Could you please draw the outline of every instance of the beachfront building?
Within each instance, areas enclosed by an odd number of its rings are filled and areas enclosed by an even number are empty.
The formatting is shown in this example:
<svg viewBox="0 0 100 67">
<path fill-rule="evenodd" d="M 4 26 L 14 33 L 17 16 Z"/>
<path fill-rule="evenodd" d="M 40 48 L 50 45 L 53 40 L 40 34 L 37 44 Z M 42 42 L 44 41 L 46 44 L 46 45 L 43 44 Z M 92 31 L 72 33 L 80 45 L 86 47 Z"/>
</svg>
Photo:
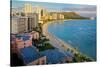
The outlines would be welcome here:
<svg viewBox="0 0 100 67">
<path fill-rule="evenodd" d="M 30 31 L 32 31 L 32 30 L 37 28 L 38 26 L 38 21 L 39 23 L 38 18 L 38 14 L 34 13 L 28 13 L 27 16 L 16 16 L 12 17 L 11 21 L 11 25 L 12 29 L 11 27 L 11 33 L 17 34 L 18 33 L 22 33 Z"/>
<path fill-rule="evenodd" d="M 32 13 L 32 5 L 30 4 L 25 4 L 24 7 L 24 12 L 25 14 L 30 13 Z"/>
<path fill-rule="evenodd" d="M 54 18 L 50 15 L 49 18 L 51 20 Z"/>
<path fill-rule="evenodd" d="M 15 42 L 18 50 L 25 47 L 32 46 L 32 38 L 31 40 L 32 36 L 31 38 L 30 34 L 25 34 L 21 35 L 17 34 L 16 37 Z"/>
<path fill-rule="evenodd" d="M 56 12 L 50 12 L 49 19 L 52 20 L 59 20 L 64 19 L 64 15 Z M 50 18 L 50 16 L 51 16 L 51 17 Z"/>
<path fill-rule="evenodd" d="M 31 4 L 25 4 L 24 7 L 24 13 L 25 15 L 28 19 L 27 23 L 27 27 L 28 31 L 32 31 L 34 29 L 38 27 L 38 22 L 39 24 L 38 20 L 39 22 L 39 17 L 37 13 L 34 13 L 33 8 Z"/>
<path fill-rule="evenodd" d="M 12 42 L 11 40 L 11 46 L 14 46 L 10 49 L 12 50 L 11 52 L 12 54 L 11 56 L 12 58 L 15 53 L 17 57 L 18 57 L 23 61 L 24 65 L 41 65 L 46 64 L 46 56 L 42 55 L 38 52 L 38 49 L 34 46 L 32 44 L 32 40 L 30 35 L 32 34 L 28 33 L 25 33 L 27 34 L 19 34 L 21 35 L 17 34 L 18 35 L 13 35 L 11 36 L 12 40 L 11 38 Z M 20 61 L 18 59 L 14 58 L 11 59 L 15 62 L 14 63 L 16 63 L 14 59 L 16 59 L 16 61 Z M 15 65 L 13 63 L 11 64 Z"/>
<path fill-rule="evenodd" d="M 11 52 L 12 53 L 16 53 L 17 55 L 18 52 L 16 46 L 17 48 L 16 41 L 15 43 L 16 38 L 15 34 L 11 34 L 10 39 Z"/>
<path fill-rule="evenodd" d="M 25 65 L 41 65 L 46 64 L 46 56 L 42 55 L 37 51 L 36 52 L 36 48 L 34 46 L 30 47 L 32 46 L 28 47 L 27 47 L 20 49 L 20 53 L 24 62 Z"/>
<path fill-rule="evenodd" d="M 38 16 L 38 14 L 36 13 L 27 13 L 27 19 L 28 17 L 27 26 L 28 31 L 31 31 L 37 28 L 38 26 L 39 21 Z"/>
<path fill-rule="evenodd" d="M 37 7 L 32 8 L 34 9 L 34 13 L 37 13 L 39 17 L 39 23 L 43 23 L 43 21 L 48 19 L 48 12 L 45 8 L 37 6 Z"/>
<path fill-rule="evenodd" d="M 47 12 L 48 13 L 46 9 L 42 7 L 36 6 L 38 7 L 34 7 L 34 13 L 38 13 L 39 15 L 39 19 L 40 21 L 42 16 L 47 16 Z"/>
<path fill-rule="evenodd" d="M 60 14 L 57 14 L 57 19 L 60 19 L 58 20 L 63 19 L 64 19 L 64 15 Z"/>
<path fill-rule="evenodd" d="M 20 9 L 22 8 L 12 8 L 11 11 L 10 16 L 21 16 L 21 13 L 24 12 Z"/>
<path fill-rule="evenodd" d="M 16 53 L 23 61 L 25 66 L 26 65 L 41 65 L 46 64 L 46 56 L 42 55 L 39 53 L 37 48 L 33 45 L 32 44 L 32 34 L 30 33 L 24 33 L 26 34 L 21 34 L 13 35 L 11 36 L 12 40 L 11 38 L 12 42 L 11 40 L 12 46 L 16 45 L 15 46 L 17 47 L 14 47 L 11 48 L 15 51 L 11 51 L 11 52 Z M 16 50 L 14 50 L 14 49 L 15 49 Z M 16 59 L 16 61 L 17 61 L 17 60 Z"/>
<path fill-rule="evenodd" d="M 53 16 L 52 17 L 51 19 L 56 20 L 57 20 L 57 16 L 58 16 L 56 12 L 51 12 L 50 11 L 49 16 Z M 48 18 L 50 19 L 50 17 Z"/>
<path fill-rule="evenodd" d="M 17 16 L 15 16 L 11 18 L 11 33 L 17 34 L 18 33 L 23 33 L 27 31 L 27 17 L 25 17 L 19 16 L 21 17 Z"/>
<path fill-rule="evenodd" d="M 60 19 L 64 19 L 64 15 L 62 14 L 60 14 Z"/>
<path fill-rule="evenodd" d="M 44 9 L 38 6 L 33 8 L 34 9 L 34 13 L 37 13 L 39 17 L 39 20 L 41 20 L 41 10 Z"/>
<path fill-rule="evenodd" d="M 26 34 L 18 34 L 14 35 L 16 34 L 11 34 L 11 44 L 12 48 L 10 48 L 14 51 L 12 52 L 17 52 L 18 54 L 18 51 L 22 48 L 32 46 L 32 38 L 33 38 L 32 34 L 28 33 L 24 33 Z M 38 49 L 37 50 L 38 52 Z"/>
<path fill-rule="evenodd" d="M 46 9 L 42 9 L 41 12 L 41 20 L 47 20 L 49 15 L 48 11 Z"/>
</svg>

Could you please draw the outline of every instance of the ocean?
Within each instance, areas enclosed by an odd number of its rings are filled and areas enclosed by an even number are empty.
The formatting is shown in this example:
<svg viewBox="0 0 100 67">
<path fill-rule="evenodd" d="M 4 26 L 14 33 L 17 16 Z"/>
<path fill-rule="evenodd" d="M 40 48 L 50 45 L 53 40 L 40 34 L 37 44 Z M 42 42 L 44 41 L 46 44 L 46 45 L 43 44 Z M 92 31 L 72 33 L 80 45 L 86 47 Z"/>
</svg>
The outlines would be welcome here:
<svg viewBox="0 0 100 67">
<path fill-rule="evenodd" d="M 52 33 L 54 35 L 65 42 L 69 44 L 73 47 L 76 48 L 82 53 L 94 59 L 95 61 L 96 59 L 96 20 L 67 20 L 65 21 L 57 21 L 53 23 L 49 24 L 48 28 L 48 32 Z"/>
</svg>

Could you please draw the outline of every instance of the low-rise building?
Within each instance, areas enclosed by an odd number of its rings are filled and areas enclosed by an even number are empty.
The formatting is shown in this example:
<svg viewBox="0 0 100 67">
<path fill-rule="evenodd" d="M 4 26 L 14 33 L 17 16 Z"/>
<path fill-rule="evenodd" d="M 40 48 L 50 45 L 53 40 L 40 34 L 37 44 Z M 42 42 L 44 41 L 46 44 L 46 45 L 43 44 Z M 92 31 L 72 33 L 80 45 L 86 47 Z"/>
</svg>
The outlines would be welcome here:
<svg viewBox="0 0 100 67">
<path fill-rule="evenodd" d="M 36 48 L 33 46 L 29 46 L 31 47 L 27 47 L 20 49 L 20 53 L 24 62 L 25 65 L 41 65 L 46 64 L 46 56 L 42 55 L 37 51 L 36 52 Z"/>
</svg>

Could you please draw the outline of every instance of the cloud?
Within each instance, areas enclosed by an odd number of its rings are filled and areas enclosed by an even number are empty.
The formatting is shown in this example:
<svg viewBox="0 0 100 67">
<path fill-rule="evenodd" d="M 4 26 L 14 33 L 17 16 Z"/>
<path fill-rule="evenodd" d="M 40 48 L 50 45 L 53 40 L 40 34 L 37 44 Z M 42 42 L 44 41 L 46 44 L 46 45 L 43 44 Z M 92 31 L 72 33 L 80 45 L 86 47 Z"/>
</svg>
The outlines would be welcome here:
<svg viewBox="0 0 100 67">
<path fill-rule="evenodd" d="M 76 7 L 64 8 L 61 10 L 68 11 L 72 11 L 77 13 L 81 15 L 81 16 L 88 17 L 96 17 L 96 6 L 92 6 L 88 5 L 89 6 L 84 6 Z"/>
<path fill-rule="evenodd" d="M 64 8 L 61 10 L 70 11 L 96 11 L 96 6 L 83 6 L 81 7 L 76 7 Z"/>
</svg>

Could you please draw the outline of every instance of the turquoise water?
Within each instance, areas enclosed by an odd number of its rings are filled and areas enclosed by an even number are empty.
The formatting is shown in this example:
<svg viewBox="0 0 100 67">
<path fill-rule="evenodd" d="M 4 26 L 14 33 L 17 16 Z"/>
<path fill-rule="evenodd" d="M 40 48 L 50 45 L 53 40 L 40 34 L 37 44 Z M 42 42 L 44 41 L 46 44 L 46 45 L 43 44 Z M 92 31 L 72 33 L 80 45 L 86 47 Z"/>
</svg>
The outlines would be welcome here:
<svg viewBox="0 0 100 67">
<path fill-rule="evenodd" d="M 59 38 L 68 43 L 72 46 L 76 48 L 81 52 L 92 58 L 96 60 L 96 20 L 68 20 L 70 21 L 66 21 L 51 23 L 48 27 L 48 31 Z"/>
</svg>

